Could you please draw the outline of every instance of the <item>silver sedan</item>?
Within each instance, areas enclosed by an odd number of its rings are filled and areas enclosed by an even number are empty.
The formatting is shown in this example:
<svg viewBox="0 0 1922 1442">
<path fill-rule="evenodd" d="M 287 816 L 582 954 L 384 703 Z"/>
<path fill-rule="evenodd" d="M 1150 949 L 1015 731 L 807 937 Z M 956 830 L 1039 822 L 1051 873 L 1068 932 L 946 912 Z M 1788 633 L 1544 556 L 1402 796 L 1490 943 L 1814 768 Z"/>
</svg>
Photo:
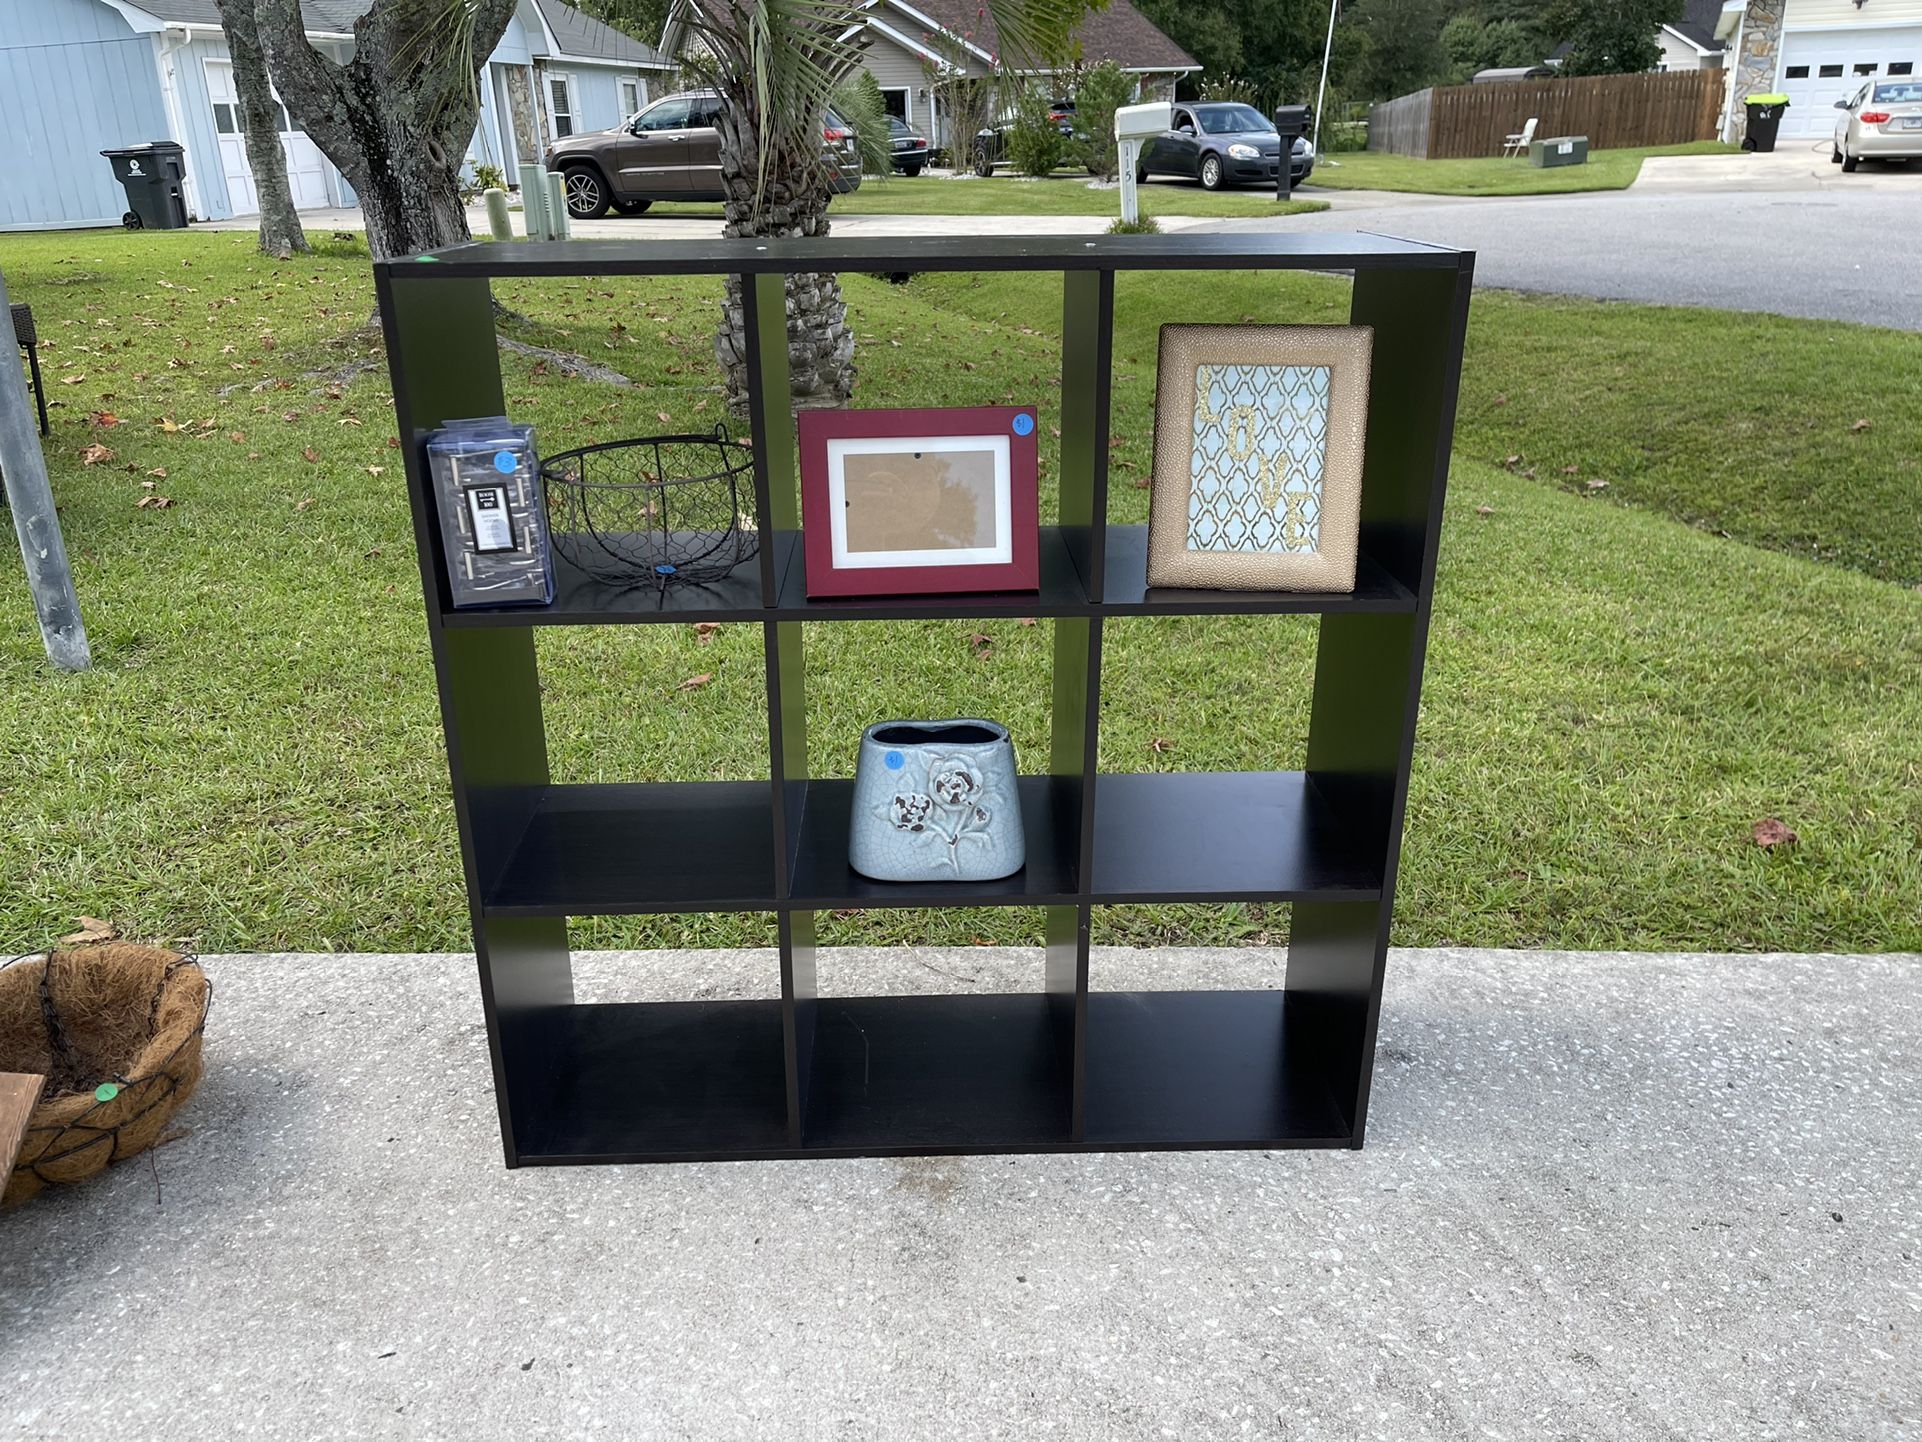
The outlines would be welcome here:
<svg viewBox="0 0 1922 1442">
<path fill-rule="evenodd" d="M 1922 158 L 1922 79 L 1869 80 L 1851 98 L 1836 102 L 1837 116 L 1833 137 L 1832 160 L 1853 173 L 1863 158 L 1898 160 Z"/>
</svg>

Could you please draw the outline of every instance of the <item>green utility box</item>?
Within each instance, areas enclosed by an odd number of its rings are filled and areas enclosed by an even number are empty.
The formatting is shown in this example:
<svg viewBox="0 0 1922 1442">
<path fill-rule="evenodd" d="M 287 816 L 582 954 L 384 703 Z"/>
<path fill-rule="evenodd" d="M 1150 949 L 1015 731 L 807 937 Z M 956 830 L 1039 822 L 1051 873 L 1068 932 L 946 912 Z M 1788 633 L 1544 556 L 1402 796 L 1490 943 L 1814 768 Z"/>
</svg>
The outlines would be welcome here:
<svg viewBox="0 0 1922 1442">
<path fill-rule="evenodd" d="M 1563 136 L 1531 140 L 1529 148 L 1529 160 L 1532 167 L 1545 168 L 1585 164 L 1588 158 L 1589 142 L 1587 136 Z"/>
</svg>

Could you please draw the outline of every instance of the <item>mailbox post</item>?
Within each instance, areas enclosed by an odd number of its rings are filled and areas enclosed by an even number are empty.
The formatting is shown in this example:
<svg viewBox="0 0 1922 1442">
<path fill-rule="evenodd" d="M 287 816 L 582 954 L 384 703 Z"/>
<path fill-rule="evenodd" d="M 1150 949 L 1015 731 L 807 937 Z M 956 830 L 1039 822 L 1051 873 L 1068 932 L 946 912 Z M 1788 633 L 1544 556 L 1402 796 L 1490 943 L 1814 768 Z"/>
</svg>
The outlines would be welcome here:
<svg viewBox="0 0 1922 1442">
<path fill-rule="evenodd" d="M 1172 128 L 1172 105 L 1167 101 L 1116 108 L 1114 121 L 1118 152 L 1122 220 L 1130 224 L 1138 222 L 1137 172 L 1143 145 Z"/>
<path fill-rule="evenodd" d="M 1288 201 L 1292 192 L 1292 147 L 1295 141 L 1307 133 L 1310 122 L 1309 106 L 1304 105 L 1283 105 L 1276 109 L 1273 116 L 1275 128 L 1280 138 L 1279 164 L 1276 181 L 1276 197 L 1278 201 Z"/>
</svg>

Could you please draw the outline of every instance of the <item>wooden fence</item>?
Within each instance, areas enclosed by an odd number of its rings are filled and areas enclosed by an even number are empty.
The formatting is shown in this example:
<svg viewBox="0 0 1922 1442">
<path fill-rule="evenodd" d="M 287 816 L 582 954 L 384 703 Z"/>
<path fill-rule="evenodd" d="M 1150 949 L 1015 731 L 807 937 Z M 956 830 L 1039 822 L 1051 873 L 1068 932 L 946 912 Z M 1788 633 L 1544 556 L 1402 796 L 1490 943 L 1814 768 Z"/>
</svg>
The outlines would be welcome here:
<svg viewBox="0 0 1922 1442">
<path fill-rule="evenodd" d="M 1724 72 L 1718 69 L 1675 72 L 1508 81 L 1427 89 L 1372 107 L 1368 148 L 1423 158 L 1449 158 L 1499 155 L 1506 135 L 1521 131 L 1529 117 L 1538 119 L 1537 136 L 1587 135 L 1592 149 L 1676 144 L 1716 138 L 1723 94 Z"/>
</svg>

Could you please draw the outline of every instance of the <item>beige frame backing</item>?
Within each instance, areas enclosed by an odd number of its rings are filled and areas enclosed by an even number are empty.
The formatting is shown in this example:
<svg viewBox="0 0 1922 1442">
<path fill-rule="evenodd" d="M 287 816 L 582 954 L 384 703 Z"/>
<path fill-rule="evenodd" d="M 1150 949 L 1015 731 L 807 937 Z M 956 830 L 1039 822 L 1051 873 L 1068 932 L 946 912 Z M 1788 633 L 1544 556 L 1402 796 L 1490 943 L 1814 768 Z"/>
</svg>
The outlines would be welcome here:
<svg viewBox="0 0 1922 1442">
<path fill-rule="evenodd" d="M 1354 590 L 1373 329 L 1365 326 L 1225 325 L 1170 325 L 1160 329 L 1147 573 L 1149 586 L 1213 589 L 1348 591 Z M 1306 553 L 1193 551 L 1186 548 L 1191 483 L 1196 368 L 1205 365 L 1321 365 L 1331 371 L 1327 445 L 1324 462 L 1318 551 Z"/>
</svg>

